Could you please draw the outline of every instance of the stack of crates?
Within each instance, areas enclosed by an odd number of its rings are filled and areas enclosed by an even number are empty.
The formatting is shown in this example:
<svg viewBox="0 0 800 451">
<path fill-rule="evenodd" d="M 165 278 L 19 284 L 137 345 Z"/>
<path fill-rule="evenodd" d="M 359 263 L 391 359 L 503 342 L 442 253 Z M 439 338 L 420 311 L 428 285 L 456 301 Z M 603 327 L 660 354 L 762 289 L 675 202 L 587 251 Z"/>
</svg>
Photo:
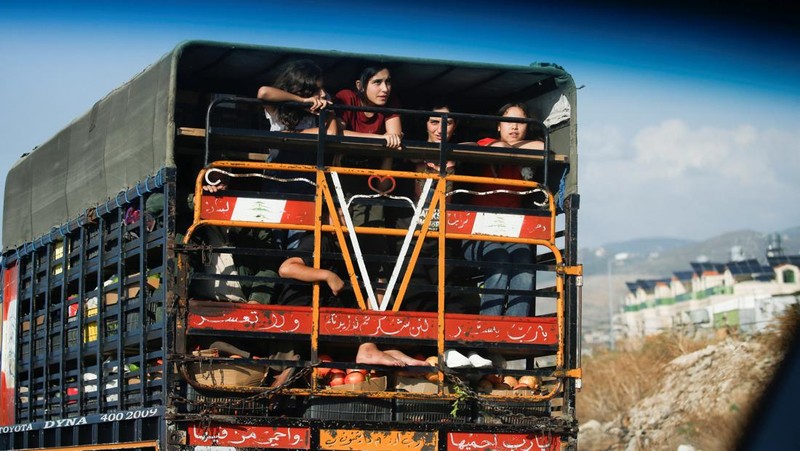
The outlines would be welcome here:
<svg viewBox="0 0 800 451">
<path fill-rule="evenodd" d="M 304 417 L 309 419 L 355 421 L 392 421 L 392 399 L 365 398 L 352 398 L 319 396 L 319 397 L 312 396 L 308 398 Z"/>
<path fill-rule="evenodd" d="M 107 206 L 94 221 L 81 222 L 56 240 L 39 242 L 30 252 L 16 255 L 19 272 L 17 348 L 17 400 L 15 420 L 20 424 L 159 405 L 163 405 L 165 393 L 163 376 L 166 336 L 166 323 L 164 315 L 164 291 L 161 282 L 166 267 L 168 235 L 162 226 L 168 222 L 161 217 L 156 228 L 137 235 L 125 234 L 129 228 L 142 228 L 142 222 L 125 223 L 125 211 L 144 207 L 145 199 L 128 193 L 126 205 Z M 117 377 L 105 371 L 108 366 L 137 368 Z M 86 379 L 91 374 L 103 376 Z"/>
</svg>

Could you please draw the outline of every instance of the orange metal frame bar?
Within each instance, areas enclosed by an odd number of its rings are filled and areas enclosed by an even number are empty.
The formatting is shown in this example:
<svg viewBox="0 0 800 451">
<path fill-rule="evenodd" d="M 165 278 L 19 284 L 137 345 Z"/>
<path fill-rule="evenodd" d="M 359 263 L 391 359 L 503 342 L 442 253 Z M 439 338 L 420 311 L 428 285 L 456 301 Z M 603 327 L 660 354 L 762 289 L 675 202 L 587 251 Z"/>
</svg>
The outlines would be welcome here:
<svg viewBox="0 0 800 451">
<path fill-rule="evenodd" d="M 552 195 L 547 192 L 547 205 L 550 221 L 550 236 L 548 240 L 455 233 L 448 233 L 444 230 L 429 230 L 435 210 L 439 209 L 440 218 L 446 218 L 446 185 L 448 181 L 481 184 L 498 184 L 498 179 L 450 174 L 443 177 L 438 175 L 404 171 L 379 170 L 337 167 L 328 167 L 321 172 L 315 166 L 231 161 L 219 161 L 200 171 L 196 180 L 195 192 L 194 221 L 188 230 L 184 242 L 186 243 L 200 226 L 231 226 L 276 229 L 309 230 L 315 233 L 314 267 L 319 268 L 321 261 L 320 250 L 321 232 L 334 232 L 342 250 L 343 257 L 359 308 L 366 311 L 367 306 L 357 280 L 355 268 L 344 235 L 346 228 L 342 225 L 338 214 L 329 214 L 331 225 L 321 224 L 323 201 L 330 212 L 336 212 L 333 196 L 325 176 L 329 172 L 336 172 L 340 174 L 370 176 L 374 175 L 416 179 L 435 178 L 437 182 L 428 211 L 419 229 L 413 232 L 417 239 L 406 268 L 413 268 L 419 257 L 424 240 L 429 237 L 438 240 L 438 329 L 437 350 L 441 363 L 444 352 L 444 322 L 445 248 L 447 239 L 478 240 L 497 242 L 519 243 L 546 247 L 553 253 L 556 265 L 560 269 L 556 272 L 557 314 L 559 335 L 556 362 L 557 368 L 562 369 L 564 364 L 564 349 L 565 275 L 575 275 L 581 273 L 580 267 L 566 267 L 561 252 L 555 244 L 555 206 Z M 316 181 L 315 217 L 313 226 L 272 223 L 201 219 L 201 208 L 205 175 L 209 168 L 232 169 L 294 171 L 314 173 Z M 312 361 L 318 362 L 319 330 L 319 284 L 313 285 Z M 365 234 L 379 234 L 389 236 L 405 236 L 405 230 L 357 226 L 355 232 Z M 406 269 L 391 310 L 399 311 L 411 277 L 411 271 Z M 521 180 L 503 180 L 502 184 L 511 187 L 544 189 L 540 183 Z M 536 400 L 544 400 L 552 398 L 562 386 L 560 381 L 549 394 L 531 397 Z M 443 376 L 440 372 L 439 395 L 444 393 Z M 312 390 L 316 390 L 316 376 L 312 383 Z M 382 397 L 378 393 L 368 397 Z M 301 392 L 307 390 L 291 390 Z"/>
</svg>

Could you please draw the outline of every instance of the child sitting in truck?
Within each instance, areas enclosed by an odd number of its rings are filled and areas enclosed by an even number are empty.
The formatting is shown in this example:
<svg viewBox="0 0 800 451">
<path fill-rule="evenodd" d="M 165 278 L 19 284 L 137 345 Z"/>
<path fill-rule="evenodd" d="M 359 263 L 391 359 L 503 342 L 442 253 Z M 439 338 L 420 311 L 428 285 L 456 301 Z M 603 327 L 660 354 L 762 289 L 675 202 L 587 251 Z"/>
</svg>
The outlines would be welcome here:
<svg viewBox="0 0 800 451">
<path fill-rule="evenodd" d="M 402 304 L 401 309 L 407 311 L 436 311 L 438 304 L 437 298 L 438 272 L 438 263 L 418 261 L 413 270 Z M 466 313 L 469 300 L 461 292 L 449 292 L 445 301 L 445 310 L 449 313 Z M 442 140 L 442 118 L 438 116 L 431 116 L 426 119 L 427 143 L 439 144 Z M 439 158 L 426 160 L 411 160 L 414 171 L 429 174 L 439 174 Z M 428 238 L 423 244 L 419 258 L 431 260 L 436 259 L 438 254 L 438 240 Z M 439 113 L 451 113 L 450 105 L 446 100 L 440 99 L 432 103 L 428 110 Z M 420 226 L 424 219 L 438 179 L 434 179 L 427 194 L 426 206 L 418 219 Z M 458 124 L 453 118 L 448 118 L 444 140 L 450 142 Z M 421 197 L 425 179 L 415 179 L 413 197 L 415 202 Z M 446 256 L 457 252 L 459 243 L 455 240 L 448 240 L 446 246 Z M 445 278 L 450 284 L 458 276 L 453 267 L 448 265 L 445 269 Z M 406 215 L 397 219 L 396 226 L 401 229 L 407 229 L 412 218 Z M 441 219 L 436 211 L 432 219 L 430 230 L 438 230 Z M 455 170 L 455 161 L 447 161 L 446 174 L 453 174 Z M 446 192 L 452 191 L 452 182 L 447 182 Z M 399 240 L 396 247 L 399 253 L 402 241 Z M 449 196 L 445 201 L 449 201 Z"/>
<path fill-rule="evenodd" d="M 283 104 L 265 104 L 264 113 L 270 124 L 270 131 L 318 134 L 321 126 L 325 127 L 327 135 L 335 135 L 339 132 L 333 113 L 326 119 L 325 124 L 318 124 L 319 112 L 331 103 L 323 87 L 323 76 L 321 68 L 311 60 L 305 59 L 283 64 L 273 86 L 260 86 L 257 97 L 262 100 L 272 102 L 295 102 L 309 104 L 307 109 Z M 284 149 L 269 149 L 268 161 L 273 163 L 316 165 L 316 153 L 309 151 L 291 151 Z M 312 194 L 316 191 L 311 183 L 270 180 L 265 184 L 264 191 Z M 301 172 L 273 171 L 267 175 L 283 179 L 299 178 L 314 179 L 313 173 Z"/>
<path fill-rule="evenodd" d="M 481 294 L 481 307 L 479 312 L 483 315 L 528 316 L 531 308 L 534 283 L 534 274 L 530 266 L 533 262 L 533 253 L 530 245 L 517 243 L 466 240 L 463 248 L 465 259 L 481 263 L 481 269 L 484 275 L 483 287 L 486 291 Z M 478 144 L 484 146 L 510 148 L 543 149 L 543 142 L 538 140 L 526 140 L 527 124 L 523 123 L 501 121 L 498 125 L 499 138 L 486 138 L 479 140 Z M 471 205 L 495 208 L 521 208 L 523 196 L 511 193 L 496 192 L 492 194 L 472 196 Z M 526 178 L 526 168 L 511 164 L 482 166 L 476 175 L 493 178 L 501 178 L 521 180 Z M 522 103 L 510 103 L 500 108 L 497 115 L 514 118 L 530 118 L 527 106 Z M 520 189 L 498 184 L 479 184 L 476 188 L 484 192 L 503 190 L 512 191 L 521 191 Z"/>
<path fill-rule="evenodd" d="M 323 71 L 314 61 L 303 59 L 284 64 L 279 70 L 273 85 L 259 87 L 257 97 L 262 100 L 272 102 L 295 102 L 309 104 L 307 109 L 283 104 L 265 104 L 264 113 L 270 124 L 270 131 L 316 134 L 320 132 L 319 117 L 320 111 L 332 103 L 328 94 L 323 87 Z M 311 195 L 315 194 L 314 174 L 310 172 L 278 171 L 269 171 L 266 175 L 275 178 L 264 183 L 263 191 Z M 316 165 L 316 156 L 314 152 L 282 149 L 269 149 L 268 162 L 273 163 Z M 277 233 L 284 248 L 292 249 L 305 232 L 297 230 L 288 230 Z M 332 112 L 322 125 L 328 135 L 336 135 L 339 127 Z M 301 181 L 283 181 L 274 179 L 304 179 Z"/>
<path fill-rule="evenodd" d="M 343 263 L 324 257 L 333 253 L 341 253 L 338 243 L 331 234 L 324 234 L 321 238 L 321 247 L 320 251 L 322 258 L 320 268 L 314 268 L 311 254 L 314 248 L 314 235 L 307 234 L 300 239 L 297 250 L 306 253 L 307 257 L 292 256 L 285 260 L 279 267 L 279 275 L 283 278 L 306 282 L 320 282 L 320 305 L 327 307 L 350 307 L 355 306 L 355 301 L 352 291 L 347 289 L 345 281 L 341 278 L 340 274 L 346 274 Z M 424 366 L 429 365 L 424 361 L 415 359 L 398 350 L 380 350 L 374 343 L 368 342 L 360 344 L 356 357 L 356 363 L 393 366 Z M 279 298 L 278 304 L 285 305 L 312 305 L 312 286 L 287 283 L 284 288 Z"/>
<path fill-rule="evenodd" d="M 400 108 L 397 96 L 393 94 L 391 74 L 389 68 L 384 65 L 372 65 L 363 69 L 355 83 L 355 89 L 342 89 L 335 96 L 335 103 L 348 106 L 356 106 Z M 403 135 L 400 115 L 394 113 L 372 112 L 344 110 L 339 112 L 337 119 L 342 134 L 347 137 L 370 138 L 384 139 L 386 148 L 401 149 Z M 341 175 L 341 184 L 345 198 L 351 199 L 355 196 L 372 196 L 379 192 L 387 194 L 393 190 L 394 183 L 389 177 L 372 185 L 367 177 L 355 175 Z M 353 202 L 349 208 L 354 227 L 362 226 L 382 228 L 386 226 L 384 204 L 380 201 Z M 376 235 L 361 235 L 359 239 L 361 248 L 366 256 L 375 260 L 374 270 L 380 280 L 386 279 L 387 253 L 386 242 Z M 377 157 L 353 154 L 338 154 L 334 160 L 334 165 L 352 168 L 392 169 L 393 160 L 391 156 Z"/>
</svg>

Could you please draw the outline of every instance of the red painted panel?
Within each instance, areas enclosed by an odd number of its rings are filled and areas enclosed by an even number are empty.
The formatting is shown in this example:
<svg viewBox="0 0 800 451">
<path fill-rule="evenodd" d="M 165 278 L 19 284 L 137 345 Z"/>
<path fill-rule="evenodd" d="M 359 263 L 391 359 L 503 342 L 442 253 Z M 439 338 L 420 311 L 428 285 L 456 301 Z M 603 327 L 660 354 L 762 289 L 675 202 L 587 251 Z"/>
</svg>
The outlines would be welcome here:
<svg viewBox="0 0 800 451">
<path fill-rule="evenodd" d="M 315 202 L 264 198 L 244 198 L 225 196 L 202 196 L 201 219 L 259 222 L 310 225 L 314 225 Z"/>
<path fill-rule="evenodd" d="M 360 336 L 421 339 L 436 340 L 438 318 L 433 314 L 422 314 L 414 312 L 387 312 L 369 311 L 354 313 L 348 311 L 336 312 L 320 311 L 320 335 L 347 336 L 356 335 Z"/>
<path fill-rule="evenodd" d="M 454 210 L 450 211 L 447 211 L 447 217 L 446 232 L 449 233 L 471 234 L 475 220 L 476 212 L 472 211 L 463 211 Z"/>
<path fill-rule="evenodd" d="M 315 205 L 313 202 L 303 201 L 287 201 L 281 221 L 284 224 L 293 224 L 314 225 Z"/>
<path fill-rule="evenodd" d="M 226 220 L 230 220 L 234 207 L 236 201 L 236 197 L 218 196 L 202 196 L 202 202 L 201 217 L 205 219 Z"/>
<path fill-rule="evenodd" d="M 188 318 L 188 329 L 305 334 L 311 334 L 311 308 L 305 307 L 235 304 L 211 301 L 192 301 Z M 320 335 L 325 336 L 354 336 L 436 340 L 438 322 L 436 313 L 363 311 L 334 308 L 323 308 L 320 312 Z M 536 318 L 484 317 L 478 315 L 448 314 L 444 338 L 449 341 L 553 345 L 558 344 L 557 319 L 553 317 Z"/>
<path fill-rule="evenodd" d="M 530 239 L 538 239 L 550 241 L 552 239 L 551 232 L 551 218 L 547 216 L 511 215 L 522 218 L 522 223 L 520 229 L 514 229 L 512 226 L 497 235 L 504 236 L 511 236 Z M 484 232 L 475 232 L 476 227 L 477 213 L 473 211 L 452 210 L 447 212 L 447 217 L 446 232 L 452 233 L 471 234 Z M 477 228 L 481 231 L 481 226 Z"/>
<path fill-rule="evenodd" d="M 7 426 L 14 424 L 14 406 L 15 398 L 14 394 L 16 383 L 15 377 L 16 373 L 16 355 L 17 329 L 18 319 L 16 314 L 18 298 L 18 277 L 19 267 L 17 262 L 4 271 L 3 278 L 2 321 L 2 327 L 0 327 L 0 339 L 5 346 L 0 345 L 0 350 L 3 354 L 0 358 L 0 398 L 0 425 Z"/>
<path fill-rule="evenodd" d="M 559 451 L 561 448 L 561 441 L 559 436 L 526 434 L 482 433 L 463 433 L 453 432 L 448 434 L 447 451 L 490 451 L 513 450 L 550 451 Z"/>
<path fill-rule="evenodd" d="M 211 301 L 207 302 L 191 302 L 187 322 L 189 329 L 259 332 L 307 334 L 311 334 L 311 316 L 309 307 L 297 307 L 283 306 L 279 307 L 259 306 L 248 304 L 236 304 Z"/>
<path fill-rule="evenodd" d="M 527 344 L 556 345 L 558 341 L 557 318 L 553 317 L 534 318 L 494 317 L 485 317 L 470 315 L 447 315 L 445 329 L 445 339 L 449 341 L 514 343 Z"/>
<path fill-rule="evenodd" d="M 525 216 L 523 221 L 522 228 L 520 232 L 520 237 L 523 238 L 547 240 L 551 240 L 551 219 L 549 216 L 545 217 L 539 216 Z"/>
<path fill-rule="evenodd" d="M 238 425 L 216 424 L 212 423 L 209 427 L 194 424 L 189 427 L 189 445 L 197 446 L 201 445 L 208 446 L 227 446 L 257 448 L 306 449 L 310 449 L 310 428 L 291 428 L 248 425 Z"/>
</svg>

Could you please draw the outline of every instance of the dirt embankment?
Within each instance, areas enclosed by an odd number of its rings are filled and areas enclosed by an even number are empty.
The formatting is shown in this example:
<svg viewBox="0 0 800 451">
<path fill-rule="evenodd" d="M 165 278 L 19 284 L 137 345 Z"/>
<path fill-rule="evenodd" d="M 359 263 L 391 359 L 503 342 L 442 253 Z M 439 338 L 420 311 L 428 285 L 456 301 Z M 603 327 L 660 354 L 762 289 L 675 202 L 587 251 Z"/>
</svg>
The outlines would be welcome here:
<svg viewBox="0 0 800 451">
<path fill-rule="evenodd" d="M 596 356 L 584 363 L 586 378 L 584 391 L 578 397 L 579 410 L 583 400 L 589 404 L 588 410 L 579 411 L 580 426 L 579 445 L 582 450 L 634 451 L 655 450 L 715 450 L 732 449 L 751 406 L 772 376 L 781 356 L 778 340 L 761 337 L 747 339 L 727 338 L 720 341 L 695 344 L 703 347 L 680 353 L 666 340 L 661 340 L 660 345 L 669 348 L 660 352 L 651 344 L 637 350 L 618 351 L 616 371 L 606 361 L 615 359 L 614 352 Z M 603 378 L 590 377 L 595 365 Z M 608 410 L 603 411 L 604 396 L 606 396 Z M 645 364 L 648 368 L 636 368 Z"/>
</svg>

